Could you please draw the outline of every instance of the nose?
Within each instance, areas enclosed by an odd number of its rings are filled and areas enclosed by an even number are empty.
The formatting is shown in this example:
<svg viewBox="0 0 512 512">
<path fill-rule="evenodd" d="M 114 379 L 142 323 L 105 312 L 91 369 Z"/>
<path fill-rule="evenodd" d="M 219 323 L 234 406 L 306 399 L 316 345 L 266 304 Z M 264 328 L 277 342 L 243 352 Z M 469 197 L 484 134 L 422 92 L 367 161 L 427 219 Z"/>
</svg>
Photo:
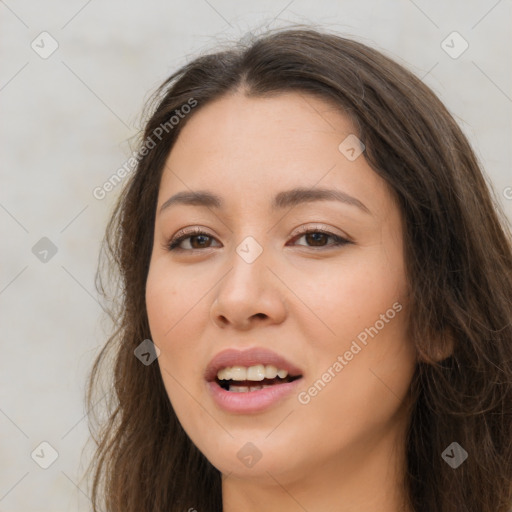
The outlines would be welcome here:
<svg viewBox="0 0 512 512">
<path fill-rule="evenodd" d="M 264 250 L 252 263 L 234 250 L 226 264 L 229 268 L 217 287 L 211 307 L 211 319 L 219 327 L 224 329 L 231 328 L 244 331 L 249 330 L 257 325 L 282 323 L 286 316 L 286 304 L 282 281 L 276 277 L 276 269 L 272 269 L 272 263 L 267 255 L 268 251 Z"/>
</svg>

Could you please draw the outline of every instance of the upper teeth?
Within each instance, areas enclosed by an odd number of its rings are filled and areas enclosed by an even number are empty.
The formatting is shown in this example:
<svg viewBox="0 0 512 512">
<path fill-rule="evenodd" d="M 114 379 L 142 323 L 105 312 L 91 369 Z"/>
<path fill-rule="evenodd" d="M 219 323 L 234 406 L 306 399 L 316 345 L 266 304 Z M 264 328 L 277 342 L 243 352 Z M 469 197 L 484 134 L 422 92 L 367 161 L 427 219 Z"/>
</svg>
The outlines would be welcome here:
<svg viewBox="0 0 512 512">
<path fill-rule="evenodd" d="M 247 367 L 239 366 L 227 367 L 222 369 L 217 372 L 217 376 L 219 380 L 230 380 L 243 381 L 247 380 L 254 381 L 261 381 L 265 379 L 272 379 L 277 376 L 283 379 L 289 374 L 286 370 L 279 369 L 272 365 L 263 365 L 258 365 Z"/>
</svg>

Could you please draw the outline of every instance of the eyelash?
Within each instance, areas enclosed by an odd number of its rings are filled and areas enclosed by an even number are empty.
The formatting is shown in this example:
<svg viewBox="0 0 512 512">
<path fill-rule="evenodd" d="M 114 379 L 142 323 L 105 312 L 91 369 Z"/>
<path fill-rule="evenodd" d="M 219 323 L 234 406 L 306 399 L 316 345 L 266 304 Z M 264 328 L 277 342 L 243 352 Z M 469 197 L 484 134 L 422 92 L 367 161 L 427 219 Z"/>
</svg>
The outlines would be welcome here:
<svg viewBox="0 0 512 512">
<path fill-rule="evenodd" d="M 204 250 L 202 249 L 185 249 L 178 247 L 181 243 L 183 241 L 194 236 L 205 235 L 211 239 L 215 238 L 200 228 L 196 227 L 188 230 L 184 230 L 171 240 L 165 247 L 170 251 L 176 251 L 191 252 Z M 322 250 L 329 247 L 338 247 L 354 243 L 340 236 L 321 229 L 305 228 L 301 228 L 298 233 L 294 237 L 294 239 L 299 239 L 308 234 L 315 233 L 321 233 L 333 239 L 334 243 L 323 246 L 304 246 L 318 250 Z M 203 249 L 209 249 L 212 247 L 207 247 Z"/>
</svg>

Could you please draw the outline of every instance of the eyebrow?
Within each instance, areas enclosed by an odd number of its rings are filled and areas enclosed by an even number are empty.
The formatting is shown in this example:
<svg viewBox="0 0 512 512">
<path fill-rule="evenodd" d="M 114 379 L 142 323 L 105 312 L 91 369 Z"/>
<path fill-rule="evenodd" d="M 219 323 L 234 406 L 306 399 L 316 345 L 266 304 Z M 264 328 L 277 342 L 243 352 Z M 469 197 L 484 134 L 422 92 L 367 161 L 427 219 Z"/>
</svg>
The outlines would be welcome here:
<svg viewBox="0 0 512 512">
<path fill-rule="evenodd" d="M 274 197 L 270 208 L 274 211 L 296 206 L 303 203 L 322 201 L 338 201 L 358 208 L 366 213 L 371 214 L 370 210 L 358 199 L 340 190 L 323 188 L 315 188 L 311 189 L 298 187 L 293 189 L 280 192 Z M 201 206 L 216 209 L 222 209 L 224 202 L 221 197 L 208 191 L 182 191 L 172 196 L 163 203 L 160 209 L 160 213 L 172 206 L 178 204 L 196 206 Z"/>
</svg>

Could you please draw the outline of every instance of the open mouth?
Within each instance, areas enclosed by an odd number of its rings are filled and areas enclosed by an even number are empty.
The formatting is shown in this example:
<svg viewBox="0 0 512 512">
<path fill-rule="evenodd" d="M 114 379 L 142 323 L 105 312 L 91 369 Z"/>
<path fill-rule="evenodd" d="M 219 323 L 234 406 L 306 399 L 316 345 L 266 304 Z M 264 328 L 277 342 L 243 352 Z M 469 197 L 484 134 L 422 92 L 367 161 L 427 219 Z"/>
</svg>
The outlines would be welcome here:
<svg viewBox="0 0 512 512">
<path fill-rule="evenodd" d="M 220 369 L 217 373 L 215 381 L 220 387 L 226 391 L 237 393 L 243 393 L 252 392 L 292 382 L 302 377 L 301 375 L 289 375 L 287 370 L 280 369 L 272 365 L 260 365 L 262 364 L 248 367 L 239 366 L 227 367 Z"/>
</svg>

